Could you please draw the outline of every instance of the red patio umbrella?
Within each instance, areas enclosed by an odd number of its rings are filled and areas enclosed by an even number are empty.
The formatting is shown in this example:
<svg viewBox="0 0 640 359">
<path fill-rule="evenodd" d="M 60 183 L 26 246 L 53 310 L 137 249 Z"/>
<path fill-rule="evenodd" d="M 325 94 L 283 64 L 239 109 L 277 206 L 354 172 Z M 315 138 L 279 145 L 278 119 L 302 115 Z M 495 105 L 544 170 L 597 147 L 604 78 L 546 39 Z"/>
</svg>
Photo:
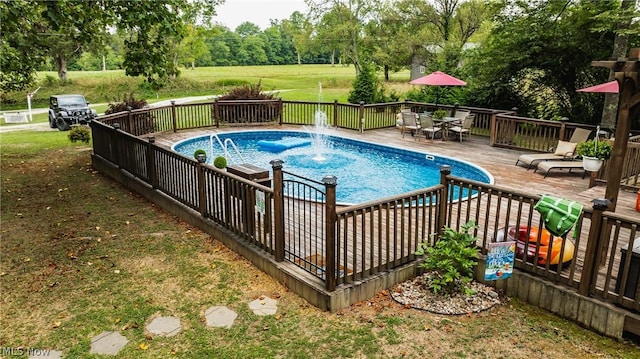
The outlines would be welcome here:
<svg viewBox="0 0 640 359">
<path fill-rule="evenodd" d="M 612 81 L 601 84 L 577 90 L 577 92 L 582 92 L 605 93 L 619 93 L 619 86 L 617 80 Z"/>
<path fill-rule="evenodd" d="M 437 86 L 465 86 L 467 83 L 455 77 L 449 75 L 440 71 L 436 71 L 430 74 L 411 81 L 410 80 L 410 84 L 428 85 Z"/>
<path fill-rule="evenodd" d="M 447 74 L 440 71 L 436 71 L 430 74 L 411 81 L 410 80 L 410 84 L 420 85 L 443 86 L 464 86 L 468 83 L 457 78 Z M 437 104 L 440 91 L 436 92 L 436 106 Z"/>
</svg>

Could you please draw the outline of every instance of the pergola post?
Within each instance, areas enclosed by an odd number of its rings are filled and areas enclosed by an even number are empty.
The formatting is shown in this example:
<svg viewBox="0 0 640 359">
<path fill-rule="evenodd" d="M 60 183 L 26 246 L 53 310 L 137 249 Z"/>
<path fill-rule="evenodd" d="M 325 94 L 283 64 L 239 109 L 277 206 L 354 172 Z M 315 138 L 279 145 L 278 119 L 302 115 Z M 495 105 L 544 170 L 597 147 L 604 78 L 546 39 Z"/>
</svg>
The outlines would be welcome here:
<svg viewBox="0 0 640 359">
<path fill-rule="evenodd" d="M 631 129 L 632 119 L 640 115 L 640 48 L 632 48 L 629 52 L 628 58 L 622 59 L 603 61 L 592 61 L 593 66 L 608 68 L 615 73 L 615 78 L 619 85 L 620 93 L 620 99 L 618 107 L 615 139 L 609 167 L 610 169 L 607 174 L 607 182 L 605 196 L 610 202 L 608 210 L 615 211 L 617 202 L 625 156 L 627 151 L 627 146 L 629 135 Z"/>
</svg>

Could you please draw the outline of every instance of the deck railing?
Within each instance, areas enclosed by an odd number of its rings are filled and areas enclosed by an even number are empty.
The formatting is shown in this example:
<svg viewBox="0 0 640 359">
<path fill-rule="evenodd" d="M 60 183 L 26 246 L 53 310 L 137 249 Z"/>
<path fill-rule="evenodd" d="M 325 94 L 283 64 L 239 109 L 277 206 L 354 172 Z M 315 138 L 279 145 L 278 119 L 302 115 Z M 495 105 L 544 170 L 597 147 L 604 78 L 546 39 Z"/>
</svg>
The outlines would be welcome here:
<svg viewBox="0 0 640 359">
<path fill-rule="evenodd" d="M 477 223 L 478 246 L 484 253 L 501 228 L 510 226 L 543 227 L 542 219 L 533 208 L 540 197 L 492 185 L 462 179 L 443 172 L 440 185 L 394 197 L 338 209 L 335 203 L 335 182 L 323 181 L 324 189 L 316 188 L 314 194 L 308 186 L 285 190 L 286 186 L 299 186 L 297 180 L 285 179 L 282 168 L 273 168 L 273 188 L 180 155 L 156 145 L 151 136 L 146 141 L 134 135 L 138 130 L 148 134 L 148 120 L 153 119 L 153 127 L 169 130 L 193 126 L 199 127 L 211 119 L 204 119 L 216 111 L 206 104 L 193 107 L 179 106 L 133 111 L 103 117 L 92 123 L 94 154 L 181 204 L 199 213 L 279 261 L 288 260 L 317 276 L 330 292 L 340 285 L 352 283 L 415 261 L 414 252 L 419 242 L 436 238 L 431 236 L 445 226 L 457 229 L 470 220 Z M 636 310 L 640 310 L 640 286 L 632 281 L 635 275 L 628 252 L 638 241 L 638 220 L 603 211 L 600 206 L 584 210 L 573 239 L 576 249 L 573 261 L 557 266 L 547 262 L 543 265 L 522 259 L 517 261 L 517 268 L 579 290 L 581 294 L 593 296 Z M 523 127 L 514 137 L 535 136 L 543 141 L 554 137 L 567 138 L 575 127 L 569 125 L 541 122 L 536 130 L 521 125 L 534 121 L 491 112 L 492 135 L 503 132 L 493 130 L 507 126 Z M 394 111 L 380 111 L 374 106 L 337 106 L 333 103 L 324 105 L 338 110 L 332 116 L 341 111 L 380 114 L 381 122 L 395 119 Z M 287 111 L 297 108 L 310 117 L 314 108 L 284 103 L 283 120 L 287 118 Z M 202 114 L 197 121 L 189 122 L 178 116 L 188 112 Z M 453 192 L 473 194 L 471 198 L 460 200 L 453 198 Z"/>
</svg>

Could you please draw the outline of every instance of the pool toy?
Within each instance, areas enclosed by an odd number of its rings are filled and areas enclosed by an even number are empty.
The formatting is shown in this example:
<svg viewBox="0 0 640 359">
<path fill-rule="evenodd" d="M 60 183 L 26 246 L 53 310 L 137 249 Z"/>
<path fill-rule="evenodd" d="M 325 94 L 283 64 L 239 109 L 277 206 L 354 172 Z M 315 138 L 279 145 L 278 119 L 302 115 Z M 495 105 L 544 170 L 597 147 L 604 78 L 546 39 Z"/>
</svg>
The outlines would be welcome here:
<svg viewBox="0 0 640 359">
<path fill-rule="evenodd" d="M 550 265 L 567 264 L 574 258 L 575 246 L 571 240 L 558 237 L 552 236 L 550 232 L 543 228 L 539 236 L 539 227 L 529 227 L 522 225 L 519 228 L 515 226 L 510 226 L 501 228 L 497 231 L 496 238 L 496 242 L 516 241 L 516 258 L 524 259 L 525 246 L 526 244 L 526 262 L 533 262 L 536 255 L 536 250 L 538 237 L 540 241 L 537 258 L 537 265 L 546 265 L 548 259 Z M 563 244 L 564 242 L 564 251 L 560 257 Z"/>
<path fill-rule="evenodd" d="M 278 140 L 261 140 L 257 142 L 257 145 L 265 150 L 272 152 L 280 152 L 291 148 L 304 146 L 308 145 L 312 142 L 310 138 L 285 138 Z"/>
</svg>

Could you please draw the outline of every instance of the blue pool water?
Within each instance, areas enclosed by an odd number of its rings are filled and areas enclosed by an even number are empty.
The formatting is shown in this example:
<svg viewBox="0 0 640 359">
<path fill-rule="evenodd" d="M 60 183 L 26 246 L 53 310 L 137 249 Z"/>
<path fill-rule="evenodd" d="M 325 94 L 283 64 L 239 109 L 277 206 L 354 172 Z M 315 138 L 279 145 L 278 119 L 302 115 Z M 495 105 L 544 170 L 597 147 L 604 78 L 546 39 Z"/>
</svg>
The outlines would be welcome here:
<svg viewBox="0 0 640 359">
<path fill-rule="evenodd" d="M 312 138 L 310 132 L 294 131 L 261 131 L 236 132 L 218 133 L 221 143 L 230 138 L 236 144 L 244 161 L 240 160 L 231 146 L 227 146 L 229 155 L 228 161 L 230 165 L 246 162 L 271 171 L 270 161 L 276 159 L 284 160 L 283 170 L 318 181 L 326 175 L 337 176 L 337 202 L 345 204 L 354 204 L 400 194 L 438 184 L 440 176 L 440 165 L 451 165 L 452 175 L 487 183 L 493 183 L 493 177 L 485 170 L 468 162 L 428 153 L 407 150 L 329 135 L 325 137 L 326 147 L 322 154 L 325 159 L 321 161 L 312 159 L 318 155 L 313 143 L 305 140 Z M 224 155 L 224 151 L 214 138 L 212 147 L 209 134 L 181 141 L 173 146 L 174 151 L 192 159 L 195 149 L 204 149 L 207 153 L 207 160 L 210 165 L 215 157 Z"/>
</svg>

